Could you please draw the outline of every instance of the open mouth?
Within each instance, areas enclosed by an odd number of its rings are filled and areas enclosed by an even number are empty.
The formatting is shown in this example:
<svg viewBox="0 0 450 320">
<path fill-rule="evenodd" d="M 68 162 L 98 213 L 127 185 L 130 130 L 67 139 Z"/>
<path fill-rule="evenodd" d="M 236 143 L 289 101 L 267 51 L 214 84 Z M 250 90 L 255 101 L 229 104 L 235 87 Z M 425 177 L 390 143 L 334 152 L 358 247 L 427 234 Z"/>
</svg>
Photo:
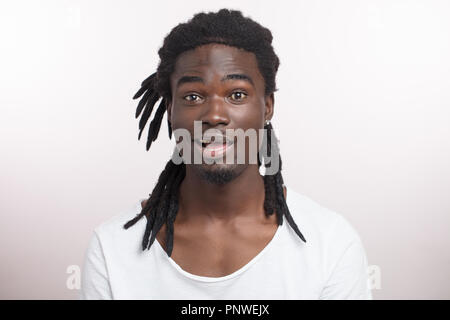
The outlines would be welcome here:
<svg viewBox="0 0 450 320">
<path fill-rule="evenodd" d="M 204 157 L 209 158 L 218 158 L 223 157 L 230 148 L 234 145 L 234 141 L 225 137 L 222 139 L 217 139 L 220 141 L 213 141 L 205 139 L 199 140 L 194 141 L 196 146 L 202 153 Z"/>
</svg>

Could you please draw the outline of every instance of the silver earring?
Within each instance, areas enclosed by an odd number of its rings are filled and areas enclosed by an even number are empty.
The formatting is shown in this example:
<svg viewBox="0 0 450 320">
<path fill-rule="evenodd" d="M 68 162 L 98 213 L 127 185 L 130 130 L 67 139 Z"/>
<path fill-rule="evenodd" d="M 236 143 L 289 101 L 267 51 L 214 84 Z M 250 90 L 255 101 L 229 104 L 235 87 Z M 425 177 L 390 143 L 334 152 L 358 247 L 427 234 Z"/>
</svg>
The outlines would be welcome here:
<svg viewBox="0 0 450 320">
<path fill-rule="evenodd" d="M 268 126 L 270 122 L 269 120 L 266 120 L 265 123 L 266 126 Z"/>
</svg>

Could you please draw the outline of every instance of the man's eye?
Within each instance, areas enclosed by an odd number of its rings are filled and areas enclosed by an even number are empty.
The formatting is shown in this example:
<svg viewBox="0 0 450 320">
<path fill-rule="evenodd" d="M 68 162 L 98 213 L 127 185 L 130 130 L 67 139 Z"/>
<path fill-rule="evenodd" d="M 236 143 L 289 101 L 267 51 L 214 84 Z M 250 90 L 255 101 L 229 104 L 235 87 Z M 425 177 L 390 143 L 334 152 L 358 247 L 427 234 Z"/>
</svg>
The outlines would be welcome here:
<svg viewBox="0 0 450 320">
<path fill-rule="evenodd" d="M 231 97 L 233 100 L 240 101 L 246 98 L 247 96 L 247 94 L 243 92 L 239 91 L 235 92 L 234 91 L 231 95 Z"/>
<path fill-rule="evenodd" d="M 198 95 L 194 94 L 190 94 L 184 97 L 184 99 L 188 101 L 192 101 L 194 102 L 199 100 L 201 98 Z"/>
</svg>

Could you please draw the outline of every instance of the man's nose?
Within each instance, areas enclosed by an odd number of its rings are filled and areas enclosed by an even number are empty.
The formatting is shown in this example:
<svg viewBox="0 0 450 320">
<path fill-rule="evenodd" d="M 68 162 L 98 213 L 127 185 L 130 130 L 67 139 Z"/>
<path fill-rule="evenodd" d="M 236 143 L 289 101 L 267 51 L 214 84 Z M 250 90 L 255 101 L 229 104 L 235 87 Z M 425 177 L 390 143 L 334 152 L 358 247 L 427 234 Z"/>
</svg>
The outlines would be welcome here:
<svg viewBox="0 0 450 320">
<path fill-rule="evenodd" d="M 204 106 L 205 109 L 202 115 L 201 120 L 203 124 L 207 124 L 211 127 L 215 127 L 221 125 L 228 125 L 230 121 L 226 103 L 223 98 L 219 96 L 215 96 L 210 98 L 208 102 Z"/>
</svg>

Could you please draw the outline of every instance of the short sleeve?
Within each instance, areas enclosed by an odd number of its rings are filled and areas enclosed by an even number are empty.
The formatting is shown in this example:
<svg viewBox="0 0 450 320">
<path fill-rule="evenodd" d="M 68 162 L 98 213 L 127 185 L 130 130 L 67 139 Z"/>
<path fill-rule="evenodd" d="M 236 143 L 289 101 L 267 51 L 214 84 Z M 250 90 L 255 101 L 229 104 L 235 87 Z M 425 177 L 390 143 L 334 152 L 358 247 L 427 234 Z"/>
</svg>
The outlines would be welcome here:
<svg viewBox="0 0 450 320">
<path fill-rule="evenodd" d="M 97 233 L 95 231 L 90 240 L 85 256 L 81 279 L 81 285 L 80 300 L 107 300 L 112 299 L 112 295 L 104 255 L 100 241 Z"/>
<path fill-rule="evenodd" d="M 367 257 L 361 240 L 354 229 L 343 219 L 344 228 L 338 230 L 345 233 L 346 231 L 351 240 L 347 242 L 345 247 L 338 256 L 337 262 L 334 265 L 322 291 L 320 299 L 339 300 L 372 300 L 372 294 L 369 286 L 368 267 Z"/>
</svg>

